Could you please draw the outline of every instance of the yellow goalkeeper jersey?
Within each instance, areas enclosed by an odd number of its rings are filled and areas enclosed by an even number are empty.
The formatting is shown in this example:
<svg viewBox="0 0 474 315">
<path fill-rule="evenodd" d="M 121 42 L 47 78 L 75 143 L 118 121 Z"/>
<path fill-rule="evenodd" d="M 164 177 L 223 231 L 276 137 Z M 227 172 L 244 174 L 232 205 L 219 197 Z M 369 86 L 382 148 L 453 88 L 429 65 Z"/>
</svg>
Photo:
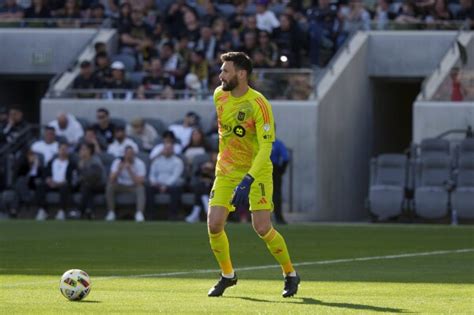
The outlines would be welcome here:
<svg viewBox="0 0 474 315">
<path fill-rule="evenodd" d="M 249 87 L 248 91 L 243 96 L 236 98 L 231 95 L 230 91 L 223 91 L 221 86 L 214 91 L 214 101 L 216 108 L 218 122 L 219 142 L 219 152 L 216 169 L 216 175 L 239 179 L 239 180 L 248 173 L 256 179 L 272 179 L 272 164 L 270 159 L 271 145 L 275 139 L 275 133 L 272 109 L 269 103 L 263 95 L 257 91 Z"/>
</svg>

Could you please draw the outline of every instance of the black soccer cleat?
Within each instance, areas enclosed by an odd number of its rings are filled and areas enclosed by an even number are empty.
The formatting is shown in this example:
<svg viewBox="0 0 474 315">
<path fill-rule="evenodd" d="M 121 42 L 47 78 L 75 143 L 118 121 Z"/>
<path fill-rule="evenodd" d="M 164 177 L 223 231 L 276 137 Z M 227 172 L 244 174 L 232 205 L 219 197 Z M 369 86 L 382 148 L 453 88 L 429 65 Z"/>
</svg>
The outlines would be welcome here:
<svg viewBox="0 0 474 315">
<path fill-rule="evenodd" d="M 235 273 L 233 278 L 226 278 L 222 276 L 221 277 L 217 284 L 209 290 L 208 295 L 210 297 L 215 297 L 222 296 L 225 290 L 229 287 L 233 286 L 237 284 L 237 276 Z"/>
<path fill-rule="evenodd" d="M 282 295 L 285 298 L 294 296 L 297 293 L 299 284 L 300 282 L 300 278 L 298 274 L 294 277 L 288 276 L 285 277 L 284 288 Z"/>
</svg>

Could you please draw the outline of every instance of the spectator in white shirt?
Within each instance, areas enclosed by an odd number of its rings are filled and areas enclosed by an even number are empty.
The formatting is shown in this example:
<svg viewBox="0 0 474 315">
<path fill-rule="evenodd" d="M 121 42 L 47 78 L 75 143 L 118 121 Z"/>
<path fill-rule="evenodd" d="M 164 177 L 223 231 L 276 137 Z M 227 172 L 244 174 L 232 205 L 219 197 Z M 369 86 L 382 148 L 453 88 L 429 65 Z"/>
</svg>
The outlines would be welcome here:
<svg viewBox="0 0 474 315">
<path fill-rule="evenodd" d="M 109 146 L 107 152 L 113 155 L 118 158 L 119 157 L 123 157 L 125 153 L 125 148 L 129 146 L 133 149 L 135 153 L 138 153 L 139 151 L 138 145 L 131 139 L 126 137 L 125 128 L 124 126 L 116 126 L 114 132 L 114 139 L 115 139 Z"/>
<path fill-rule="evenodd" d="M 180 141 L 182 146 L 185 147 L 188 145 L 191 139 L 191 135 L 193 130 L 199 123 L 199 117 L 196 113 L 192 112 L 188 112 L 185 117 L 182 124 L 173 124 L 169 126 L 169 130 L 173 132 L 176 138 Z"/>
<path fill-rule="evenodd" d="M 279 21 L 273 11 L 268 10 L 268 6 L 269 0 L 257 0 L 256 5 L 256 10 L 257 28 L 260 30 L 264 30 L 272 34 L 273 29 L 278 28 L 280 25 Z"/>
<path fill-rule="evenodd" d="M 152 163 L 149 174 L 150 191 L 148 195 L 150 199 L 149 207 L 153 206 L 154 196 L 157 193 L 164 193 L 169 194 L 171 199 L 169 207 L 168 216 L 168 220 L 176 220 L 178 215 L 178 210 L 180 205 L 183 181 L 182 176 L 184 168 L 183 161 L 174 154 L 172 143 L 166 143 L 163 148 L 162 152 Z"/>
<path fill-rule="evenodd" d="M 142 222 L 145 220 L 143 212 L 144 212 L 146 199 L 144 186 L 146 174 L 146 166 L 144 162 L 135 157 L 135 152 L 133 146 L 126 146 L 124 158 L 118 158 L 112 163 L 109 180 L 106 189 L 106 194 L 108 213 L 105 219 L 107 221 L 113 221 L 116 219 L 115 208 L 115 195 L 122 193 L 134 193 L 136 196 L 137 209 L 135 215 L 135 222 Z"/>
<path fill-rule="evenodd" d="M 38 140 L 32 144 L 31 149 L 34 153 L 41 154 L 44 159 L 44 165 L 46 165 L 50 162 L 54 155 L 58 153 L 58 143 L 56 140 L 56 133 L 54 128 L 46 125 L 44 133 L 44 140 Z"/>
<path fill-rule="evenodd" d="M 176 142 L 175 134 L 171 131 L 167 130 L 162 134 L 162 143 L 157 144 L 152 150 L 149 156 L 150 160 L 152 160 L 159 156 L 162 153 L 164 145 L 167 143 L 171 143 L 172 147 L 173 145 L 173 150 L 176 155 L 181 154 L 183 148 L 180 144 Z"/>
<path fill-rule="evenodd" d="M 132 121 L 130 125 L 127 125 L 126 131 L 127 135 L 137 137 L 142 141 L 143 147 L 148 152 L 152 149 L 154 144 L 158 137 L 158 134 L 155 129 L 151 125 L 147 123 L 141 118 L 137 118 Z"/>
<path fill-rule="evenodd" d="M 46 180 L 42 185 L 38 185 L 37 192 L 37 198 L 40 208 L 37 214 L 36 219 L 40 221 L 45 220 L 48 216 L 47 211 L 46 194 L 51 191 L 59 192 L 60 198 L 60 208 L 55 216 L 56 220 L 65 220 L 66 216 L 65 211 L 71 203 L 71 194 L 75 184 L 75 180 L 77 176 L 77 167 L 74 161 L 70 157 L 68 152 L 69 148 L 67 143 L 61 143 L 59 146 L 58 156 L 50 161 L 46 170 Z"/>
<path fill-rule="evenodd" d="M 56 131 L 56 135 L 59 136 L 65 137 L 69 144 L 73 146 L 77 144 L 79 140 L 84 134 L 82 126 L 73 115 L 64 113 L 60 113 L 57 118 L 57 119 L 50 122 L 49 126 L 53 127 Z"/>
</svg>

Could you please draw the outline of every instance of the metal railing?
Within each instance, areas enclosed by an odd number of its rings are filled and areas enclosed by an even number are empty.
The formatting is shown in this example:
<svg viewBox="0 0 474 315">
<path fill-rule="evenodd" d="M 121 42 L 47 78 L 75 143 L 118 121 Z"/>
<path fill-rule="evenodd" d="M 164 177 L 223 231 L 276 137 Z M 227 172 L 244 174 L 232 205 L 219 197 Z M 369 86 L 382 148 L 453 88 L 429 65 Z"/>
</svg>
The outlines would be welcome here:
<svg viewBox="0 0 474 315">
<path fill-rule="evenodd" d="M 20 18 L 22 19 L 14 18 L 4 18 L 0 19 L 0 28 L 112 28 L 112 20 L 109 18 L 102 19 L 86 18 L 59 18 Z"/>
<path fill-rule="evenodd" d="M 250 84 L 255 88 L 264 94 L 267 98 L 276 99 L 303 100 L 307 100 L 311 98 L 315 87 L 314 80 L 313 70 L 309 69 L 255 69 L 252 75 Z M 201 100 L 212 99 L 213 90 L 205 89 L 194 90 L 190 89 L 178 90 L 167 88 L 162 90 L 126 89 L 68 89 L 62 90 L 54 89 L 54 84 L 50 84 L 51 87 L 45 97 L 57 99 L 66 98 L 103 99 L 123 99 L 127 100 L 136 99 L 192 99 Z M 141 82 L 135 82 L 138 86 Z"/>
</svg>

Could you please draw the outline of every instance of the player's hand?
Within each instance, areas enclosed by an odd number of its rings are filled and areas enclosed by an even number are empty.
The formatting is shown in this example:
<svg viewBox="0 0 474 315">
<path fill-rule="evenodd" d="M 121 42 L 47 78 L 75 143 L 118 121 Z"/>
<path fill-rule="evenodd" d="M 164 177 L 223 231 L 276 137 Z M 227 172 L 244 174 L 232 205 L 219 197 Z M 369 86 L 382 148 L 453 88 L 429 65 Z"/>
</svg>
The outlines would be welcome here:
<svg viewBox="0 0 474 315">
<path fill-rule="evenodd" d="M 234 190 L 234 195 L 232 200 L 231 203 L 233 205 L 237 208 L 244 207 L 248 207 L 249 205 L 249 196 L 251 184 L 254 182 L 254 178 L 251 175 L 247 174 L 240 183 Z"/>
</svg>

